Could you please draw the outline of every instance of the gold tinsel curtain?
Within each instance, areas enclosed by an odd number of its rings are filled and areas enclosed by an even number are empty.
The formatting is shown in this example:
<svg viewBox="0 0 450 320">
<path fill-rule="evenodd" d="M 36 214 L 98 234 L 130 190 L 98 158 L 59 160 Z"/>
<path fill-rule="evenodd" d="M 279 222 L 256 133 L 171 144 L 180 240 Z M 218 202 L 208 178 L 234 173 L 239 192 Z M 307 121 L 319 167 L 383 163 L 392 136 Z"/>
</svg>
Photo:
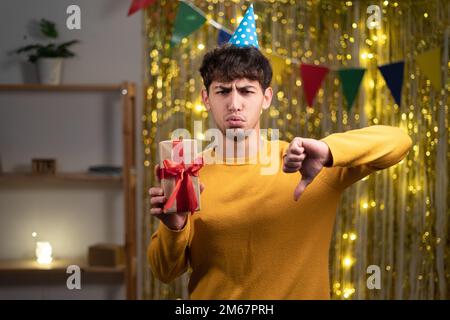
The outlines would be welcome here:
<svg viewBox="0 0 450 320">
<path fill-rule="evenodd" d="M 450 299 L 449 283 L 450 279 L 448 165 L 448 70 L 449 4 L 448 0 L 406 1 L 326 1 L 253 0 L 260 46 L 266 55 L 276 54 L 283 58 L 285 66 L 279 83 L 273 82 L 275 95 L 272 106 L 262 116 L 261 128 L 279 128 L 281 139 L 290 140 L 296 136 L 320 138 L 332 133 L 378 124 L 402 127 L 413 138 L 414 146 L 406 159 L 391 168 L 375 173 L 352 186 L 345 192 L 338 210 L 330 254 L 331 297 L 337 299 Z M 148 188 L 154 184 L 153 169 L 158 160 L 157 144 L 177 128 L 186 128 L 193 133 L 193 120 L 201 120 L 205 131 L 213 124 L 201 103 L 200 94 L 202 83 L 198 70 L 203 54 L 217 44 L 218 30 L 207 23 L 175 47 L 169 45 L 178 2 L 159 0 L 145 11 L 146 48 L 146 65 L 145 104 L 142 117 L 143 126 L 142 135 L 145 168 L 142 256 L 158 223 L 149 216 Z M 340 80 L 335 71 L 329 73 L 320 90 L 313 108 L 306 107 L 298 65 L 292 61 L 328 66 L 332 69 L 343 67 L 366 67 L 366 73 L 353 108 L 348 112 L 345 107 Z M 235 30 L 250 1 L 195 0 L 191 2 L 211 18 L 230 30 Z M 188 274 L 167 286 L 154 279 L 143 258 L 143 299 L 187 298 Z M 434 89 L 418 67 L 414 57 L 433 47 L 442 47 L 441 70 L 444 86 L 440 92 Z M 406 61 L 401 106 L 396 104 L 376 66 L 401 60 Z M 381 29 L 369 29 L 366 24 L 368 19 L 367 6 L 377 4 L 382 11 Z M 366 283 L 369 276 L 367 269 L 371 264 L 381 268 L 381 289 L 368 289 Z"/>
</svg>

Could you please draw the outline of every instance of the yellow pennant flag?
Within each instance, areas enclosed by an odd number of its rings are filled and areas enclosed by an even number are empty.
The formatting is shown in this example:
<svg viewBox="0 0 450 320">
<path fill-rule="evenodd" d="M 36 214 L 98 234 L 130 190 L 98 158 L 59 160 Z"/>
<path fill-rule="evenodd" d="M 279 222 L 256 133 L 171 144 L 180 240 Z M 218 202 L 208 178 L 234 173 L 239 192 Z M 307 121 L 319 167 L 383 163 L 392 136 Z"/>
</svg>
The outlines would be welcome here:
<svg viewBox="0 0 450 320">
<path fill-rule="evenodd" d="M 285 63 L 285 59 L 281 57 L 276 55 L 270 54 L 270 59 L 272 66 L 273 73 L 273 77 L 274 81 L 276 81 L 277 85 L 282 83 L 282 75 L 285 69 L 286 64 Z"/>
<path fill-rule="evenodd" d="M 425 52 L 421 54 L 416 57 L 416 61 L 423 72 L 428 78 L 433 86 L 434 86 L 436 90 L 441 90 L 441 78 L 440 67 L 441 59 L 440 48 L 438 47 Z"/>
</svg>

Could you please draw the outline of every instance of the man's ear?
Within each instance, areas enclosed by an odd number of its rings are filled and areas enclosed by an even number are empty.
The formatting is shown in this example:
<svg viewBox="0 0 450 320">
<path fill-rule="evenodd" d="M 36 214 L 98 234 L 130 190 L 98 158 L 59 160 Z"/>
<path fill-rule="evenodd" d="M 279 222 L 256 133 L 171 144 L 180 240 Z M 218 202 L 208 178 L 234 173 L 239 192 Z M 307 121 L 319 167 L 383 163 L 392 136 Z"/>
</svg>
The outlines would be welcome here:
<svg viewBox="0 0 450 320">
<path fill-rule="evenodd" d="M 266 88 L 264 94 L 264 98 L 262 108 L 263 110 L 268 109 L 271 104 L 272 99 L 273 95 L 273 91 L 271 87 L 267 87 L 269 88 Z"/>
<path fill-rule="evenodd" d="M 202 96 L 202 100 L 205 106 L 207 111 L 211 110 L 210 109 L 209 98 L 208 93 L 206 89 L 202 89 L 201 94 Z"/>
</svg>

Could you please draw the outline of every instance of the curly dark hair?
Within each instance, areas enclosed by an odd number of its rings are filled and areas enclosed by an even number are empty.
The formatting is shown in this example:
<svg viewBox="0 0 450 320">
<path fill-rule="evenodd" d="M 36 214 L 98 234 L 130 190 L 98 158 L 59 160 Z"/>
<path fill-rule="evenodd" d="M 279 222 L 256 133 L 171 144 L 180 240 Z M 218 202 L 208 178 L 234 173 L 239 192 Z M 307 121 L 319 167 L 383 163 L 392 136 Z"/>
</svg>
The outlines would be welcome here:
<svg viewBox="0 0 450 320">
<path fill-rule="evenodd" d="M 213 81 L 230 82 L 236 79 L 245 78 L 252 80 L 257 80 L 260 84 L 263 90 L 269 87 L 272 79 L 272 68 L 267 58 L 256 48 L 251 46 L 245 47 L 237 47 L 231 44 L 227 43 L 207 52 L 203 59 L 202 64 L 199 70 L 208 94 L 210 85 Z"/>
</svg>

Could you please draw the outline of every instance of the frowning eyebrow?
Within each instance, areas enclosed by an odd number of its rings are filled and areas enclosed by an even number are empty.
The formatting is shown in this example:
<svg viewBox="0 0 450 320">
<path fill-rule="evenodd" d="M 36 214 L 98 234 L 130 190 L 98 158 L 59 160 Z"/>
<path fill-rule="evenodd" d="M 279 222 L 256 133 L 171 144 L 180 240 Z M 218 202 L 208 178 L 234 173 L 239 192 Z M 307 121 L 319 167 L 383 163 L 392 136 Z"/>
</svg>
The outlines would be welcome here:
<svg viewBox="0 0 450 320">
<path fill-rule="evenodd" d="M 238 90 L 246 90 L 251 89 L 255 90 L 257 88 L 253 85 L 246 85 L 242 87 L 237 87 Z M 231 88 L 231 86 L 219 85 L 217 85 L 213 88 L 215 89 L 230 90 Z"/>
</svg>

